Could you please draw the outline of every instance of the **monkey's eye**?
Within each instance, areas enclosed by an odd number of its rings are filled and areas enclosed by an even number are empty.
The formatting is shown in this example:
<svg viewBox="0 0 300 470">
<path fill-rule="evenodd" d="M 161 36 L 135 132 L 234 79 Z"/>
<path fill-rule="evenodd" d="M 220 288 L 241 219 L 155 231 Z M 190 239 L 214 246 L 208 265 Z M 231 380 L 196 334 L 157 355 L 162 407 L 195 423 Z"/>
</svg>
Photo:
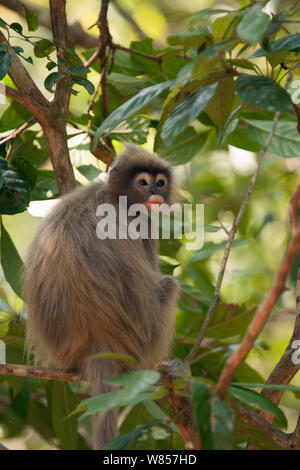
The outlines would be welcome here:
<svg viewBox="0 0 300 470">
<path fill-rule="evenodd" d="M 161 187 L 165 185 L 165 181 L 163 179 L 159 179 L 161 180 L 158 180 L 156 184 L 157 184 L 157 186 Z"/>
<path fill-rule="evenodd" d="M 147 185 L 148 184 L 146 180 L 144 179 L 140 179 L 139 182 L 140 185 L 143 186 Z"/>
</svg>

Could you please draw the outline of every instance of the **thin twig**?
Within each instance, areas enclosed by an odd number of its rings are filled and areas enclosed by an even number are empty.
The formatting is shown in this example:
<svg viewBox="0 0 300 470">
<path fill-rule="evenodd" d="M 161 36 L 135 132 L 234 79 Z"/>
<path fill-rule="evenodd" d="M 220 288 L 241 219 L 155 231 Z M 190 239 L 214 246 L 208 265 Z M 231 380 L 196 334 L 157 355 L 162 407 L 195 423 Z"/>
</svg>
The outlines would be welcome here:
<svg viewBox="0 0 300 470">
<path fill-rule="evenodd" d="M 222 222 L 220 220 L 219 223 L 222 228 L 229 237 L 229 232 Z"/>
<path fill-rule="evenodd" d="M 123 7 L 117 0 L 113 0 L 112 4 L 113 4 L 114 7 L 128 23 L 130 23 L 137 33 L 141 39 L 145 37 L 145 33 L 143 31 L 136 22 L 133 18 Z"/>
<path fill-rule="evenodd" d="M 162 58 L 164 54 L 162 53 L 156 55 L 152 55 L 144 52 L 122 46 L 118 44 L 113 43 L 112 46 L 115 49 L 123 50 L 124 51 L 133 54 L 138 55 L 144 58 L 155 61 L 159 63 L 161 63 Z"/>
<path fill-rule="evenodd" d="M 34 122 L 35 122 L 35 118 L 33 117 L 32 116 L 29 120 L 17 129 L 13 130 L 9 135 L 0 141 L 0 145 L 2 145 L 10 140 L 14 140 L 15 139 L 25 130 Z"/>
</svg>

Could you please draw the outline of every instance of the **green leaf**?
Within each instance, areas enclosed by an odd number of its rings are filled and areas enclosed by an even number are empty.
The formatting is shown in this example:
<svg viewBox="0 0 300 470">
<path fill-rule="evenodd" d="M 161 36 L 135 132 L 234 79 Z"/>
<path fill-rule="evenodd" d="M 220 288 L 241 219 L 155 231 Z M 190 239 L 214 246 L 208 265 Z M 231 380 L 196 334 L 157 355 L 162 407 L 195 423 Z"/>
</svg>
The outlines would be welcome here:
<svg viewBox="0 0 300 470">
<path fill-rule="evenodd" d="M 217 55 L 218 56 L 223 52 L 232 50 L 235 47 L 239 44 L 240 40 L 236 38 L 231 38 L 233 39 L 227 39 L 212 45 L 208 47 L 202 53 L 201 51 L 201 56 L 208 59 L 213 57 Z"/>
<path fill-rule="evenodd" d="M 187 127 L 177 138 L 169 147 L 162 140 L 157 149 L 157 153 L 163 158 L 169 161 L 174 165 L 184 164 L 192 160 L 195 155 L 200 151 L 205 142 L 207 137 L 207 133 L 203 133 L 199 134 L 191 127 Z"/>
<path fill-rule="evenodd" d="M 231 10 L 222 9 L 208 8 L 195 13 L 194 12 L 191 18 L 196 18 L 201 20 L 204 19 L 209 16 L 222 13 L 229 13 L 230 11 Z"/>
<path fill-rule="evenodd" d="M 13 49 L 16 53 L 16 54 L 20 54 L 24 52 L 24 49 L 19 46 L 14 46 L 12 47 Z"/>
<path fill-rule="evenodd" d="M 91 359 L 105 359 L 103 358 L 116 359 L 126 361 L 132 363 L 137 363 L 136 359 L 133 356 L 110 352 L 105 352 L 103 353 L 98 353 L 91 356 L 90 355 Z"/>
<path fill-rule="evenodd" d="M 245 332 L 255 312 L 254 308 L 247 310 L 245 307 L 232 304 L 220 304 L 217 308 L 213 320 L 207 330 L 206 336 L 220 339 L 227 338 L 237 335 L 243 335 Z"/>
<path fill-rule="evenodd" d="M 75 394 L 71 391 L 67 382 L 59 382 L 53 381 L 48 384 L 48 389 L 50 397 L 50 404 L 52 423 L 56 436 L 59 438 L 61 447 L 66 450 L 76 450 L 78 441 L 77 424 L 77 417 L 73 415 L 70 416 L 72 412 L 78 404 L 79 400 Z"/>
<path fill-rule="evenodd" d="M 26 122 L 31 117 L 31 113 L 20 104 L 14 101 L 13 101 L 4 112 L 1 117 L 0 122 L 0 131 L 3 132 L 7 131 L 9 129 L 14 129 L 20 126 Z"/>
<path fill-rule="evenodd" d="M 9 330 L 9 324 L 12 319 L 11 313 L 3 311 L 0 310 L 0 338 L 6 336 Z"/>
<path fill-rule="evenodd" d="M 55 198 L 59 197 L 59 192 L 56 181 L 54 172 L 50 170 L 37 170 L 37 181 L 35 186 L 31 194 L 31 200 L 43 200 Z"/>
<path fill-rule="evenodd" d="M 127 142 L 141 145 L 146 142 L 150 123 L 150 119 L 143 116 L 136 116 L 132 118 L 129 118 L 118 125 L 113 131 L 109 133 L 109 138 L 116 139 L 122 142 Z"/>
<path fill-rule="evenodd" d="M 5 28 L 6 30 L 7 24 L 1 17 L 0 20 L 0 27 Z"/>
<path fill-rule="evenodd" d="M 153 386 L 160 376 L 159 372 L 148 370 L 138 370 L 124 373 L 119 377 L 110 378 L 104 381 L 119 386 L 123 386 L 123 388 L 95 397 L 84 400 L 77 409 L 77 411 L 81 411 L 86 410 L 81 419 L 97 412 L 103 416 L 108 410 L 116 406 L 122 406 L 133 405 L 150 398 L 153 393 Z"/>
<path fill-rule="evenodd" d="M 260 150 L 261 146 L 256 142 L 256 138 L 255 133 L 252 137 L 252 133 L 247 126 L 246 127 L 243 122 L 243 126 L 234 126 L 233 130 L 230 134 L 231 129 L 229 129 L 229 134 L 227 137 L 226 143 L 236 147 L 256 153 Z M 237 120 L 234 120 L 235 125 Z"/>
<path fill-rule="evenodd" d="M 257 388 L 273 390 L 279 390 L 293 392 L 300 392 L 300 388 L 299 386 L 291 385 L 275 384 L 255 383 L 248 383 L 232 382 L 232 385 L 248 388 Z"/>
<path fill-rule="evenodd" d="M 39 164 L 47 159 L 49 156 L 48 150 L 46 146 L 45 138 L 41 136 L 39 138 L 36 131 L 28 130 L 20 134 L 19 138 L 14 140 L 12 147 L 11 156 L 10 158 L 13 162 L 17 157 L 22 156 L 22 158 L 29 162 L 33 165 Z"/>
<path fill-rule="evenodd" d="M 233 448 L 234 433 L 235 415 L 229 404 L 221 400 L 216 396 L 214 396 L 211 402 L 211 426 L 213 442 L 213 446 L 215 450 L 232 450 Z"/>
<path fill-rule="evenodd" d="M 134 95 L 147 86 L 147 82 L 145 79 L 119 73 L 113 72 L 108 75 L 108 82 L 116 88 L 122 96 L 126 96 L 126 97 Z"/>
<path fill-rule="evenodd" d="M 288 36 L 284 37 L 272 42 L 269 45 L 269 49 L 267 52 L 263 47 L 254 52 L 249 58 L 254 58 L 266 56 L 285 51 L 289 51 L 298 52 L 300 51 L 300 34 L 293 34 Z"/>
<path fill-rule="evenodd" d="M 281 409 L 270 400 L 264 396 L 252 390 L 250 390 L 234 385 L 236 386 L 231 385 L 229 389 L 229 394 L 238 400 L 247 405 L 258 409 L 263 411 L 267 411 L 277 417 L 279 421 L 281 426 L 285 428 L 287 427 L 287 421 L 285 416 Z"/>
<path fill-rule="evenodd" d="M 215 125 L 221 129 L 223 128 L 231 112 L 235 96 L 234 82 L 232 77 L 228 77 L 220 80 L 213 96 L 209 102 L 206 108 L 206 112 Z"/>
<path fill-rule="evenodd" d="M 191 400 L 196 420 L 196 423 L 200 438 L 203 450 L 209 450 L 213 449 L 213 438 L 212 434 L 210 417 L 211 413 L 211 395 L 207 384 L 201 382 L 197 380 L 191 380 Z"/>
<path fill-rule="evenodd" d="M 124 103 L 114 111 L 108 116 L 97 130 L 95 134 L 93 145 L 94 149 L 95 149 L 98 141 L 105 131 L 108 133 L 115 129 L 120 123 L 137 112 L 142 108 L 153 101 L 157 97 L 164 91 L 170 87 L 174 82 L 173 80 L 164 82 L 145 88 L 138 93 L 132 98 Z"/>
<path fill-rule="evenodd" d="M 181 33 L 174 35 L 168 37 L 167 39 L 168 43 L 172 46 L 178 46 L 178 45 L 186 47 L 186 48 L 191 47 L 199 48 L 202 45 L 211 39 L 211 34 L 209 28 L 205 26 L 202 26 L 196 31 Z"/>
<path fill-rule="evenodd" d="M 230 14 L 228 14 L 225 16 L 220 17 L 215 20 L 212 27 L 213 31 L 213 36 L 215 44 L 216 43 L 222 40 L 232 38 L 235 34 L 237 21 L 239 20 L 239 15 L 234 13 Z"/>
<path fill-rule="evenodd" d="M 217 83 L 214 83 L 201 88 L 184 100 L 173 110 L 168 118 L 163 125 L 161 133 L 161 138 L 166 141 L 166 145 L 170 145 L 173 140 L 181 133 L 190 122 L 197 118 L 197 117 L 205 108 L 207 104 L 212 97 L 217 87 Z"/>
<path fill-rule="evenodd" d="M 4 227 L 3 222 L 1 222 L 1 240 L 0 244 L 1 250 L 1 263 L 5 278 L 12 288 L 17 295 L 22 298 L 22 275 L 24 267 L 21 259 L 8 233 Z"/>
<path fill-rule="evenodd" d="M 2 80 L 10 69 L 11 65 L 11 60 L 12 58 L 10 53 L 6 52 L 2 55 L 0 62 L 0 80 Z"/>
<path fill-rule="evenodd" d="M 167 422 L 171 429 L 176 432 L 179 432 L 177 426 L 173 423 L 168 422 L 169 420 L 169 418 L 159 405 L 158 406 L 154 400 L 146 400 L 145 402 L 144 400 L 144 405 L 148 413 L 155 419 L 162 422 Z"/>
<path fill-rule="evenodd" d="M 88 93 L 92 95 L 94 93 L 95 89 L 93 84 L 92 83 L 92 82 L 85 78 L 80 76 L 72 75 L 72 80 L 70 81 L 74 84 L 77 84 L 84 87 L 88 92 Z"/>
<path fill-rule="evenodd" d="M 25 15 L 27 23 L 28 29 L 30 31 L 35 31 L 38 29 L 39 25 L 38 17 L 37 16 L 36 12 L 25 7 Z"/>
<path fill-rule="evenodd" d="M 16 158 L 14 158 L 12 163 L 17 170 L 21 173 L 25 174 L 27 178 L 29 184 L 32 190 L 35 185 L 37 178 L 36 170 L 35 169 L 28 160 L 19 156 Z"/>
<path fill-rule="evenodd" d="M 251 70 L 257 73 L 257 69 L 256 64 L 253 63 L 246 59 L 240 58 L 238 59 L 228 59 L 228 63 L 229 63 L 234 66 L 246 69 Z"/>
<path fill-rule="evenodd" d="M 52 41 L 51 41 L 47 39 L 41 39 L 35 43 L 34 49 L 34 53 L 37 58 L 43 58 L 48 56 L 55 50 L 55 46 Z"/>
<path fill-rule="evenodd" d="M 54 93 L 55 90 L 53 88 L 56 83 L 60 78 L 65 77 L 65 74 L 60 72 L 53 72 L 47 76 L 44 82 L 44 85 L 47 90 L 51 93 Z"/>
<path fill-rule="evenodd" d="M 297 123 L 294 121 L 282 120 L 278 122 L 268 151 L 285 158 L 294 158 L 299 157 L 300 136 L 297 130 Z M 261 147 L 266 142 L 267 138 L 271 131 L 273 125 L 273 121 L 243 119 L 244 122 L 249 125 L 244 129 L 249 139 L 257 143 Z"/>
<path fill-rule="evenodd" d="M 76 75 L 85 75 L 90 72 L 90 69 L 84 66 L 80 65 L 71 65 L 67 67 L 66 72 L 67 74 Z"/>
<path fill-rule="evenodd" d="M 156 425 L 158 423 L 156 422 L 152 422 L 154 423 L 149 423 L 138 427 L 138 428 L 121 435 L 116 438 L 110 442 L 105 446 L 104 446 L 102 450 L 122 450 L 127 448 L 135 441 L 143 435 L 146 430 Z"/>
<path fill-rule="evenodd" d="M 102 171 L 92 165 L 81 165 L 81 166 L 76 168 L 79 172 L 89 180 L 91 181 L 98 177 L 101 172 Z"/>
<path fill-rule="evenodd" d="M 23 31 L 22 25 L 16 22 L 10 24 L 10 28 L 17 32 L 17 33 L 22 34 L 22 29 Z"/>
<path fill-rule="evenodd" d="M 35 171 L 31 164 L 22 158 L 16 158 L 12 163 L 8 162 L 0 158 L 0 172 L 4 181 L 0 190 L 0 213 L 5 214 L 15 214 L 24 211 L 30 203 L 30 193 L 34 183 L 34 173 Z"/>
<path fill-rule="evenodd" d="M 227 242 L 223 240 L 223 242 L 216 243 L 210 242 L 206 243 L 202 249 L 194 253 L 192 258 L 192 262 L 196 262 L 201 261 L 207 259 L 211 256 L 216 252 L 222 250 L 224 250 Z M 232 246 L 232 247 L 241 246 L 242 246 L 248 243 L 246 240 L 239 239 L 241 240 L 234 240 Z"/>
<path fill-rule="evenodd" d="M 247 41 L 251 44 L 256 43 L 263 34 L 267 28 L 271 20 L 270 16 L 263 12 L 263 5 L 256 4 L 244 15 L 237 28 L 237 33 L 240 38 Z"/>
<path fill-rule="evenodd" d="M 46 441 L 50 441 L 56 437 L 53 430 L 49 408 L 40 402 L 31 400 L 29 404 L 28 415 L 28 422 L 29 426 L 33 427 Z"/>
<path fill-rule="evenodd" d="M 238 94 L 243 100 L 257 107 L 272 111 L 278 111 L 290 113 L 293 113 L 292 101 L 290 95 L 272 79 L 260 76 L 254 76 L 245 74 L 241 74 L 235 82 L 235 87 Z"/>
<path fill-rule="evenodd" d="M 58 65 L 53 61 L 49 61 L 46 65 L 46 68 L 50 71 Z"/>
<path fill-rule="evenodd" d="M 26 61 L 31 64 L 33 64 L 33 60 L 32 57 L 27 57 L 27 58 L 22 56 L 22 58 Z"/>
</svg>

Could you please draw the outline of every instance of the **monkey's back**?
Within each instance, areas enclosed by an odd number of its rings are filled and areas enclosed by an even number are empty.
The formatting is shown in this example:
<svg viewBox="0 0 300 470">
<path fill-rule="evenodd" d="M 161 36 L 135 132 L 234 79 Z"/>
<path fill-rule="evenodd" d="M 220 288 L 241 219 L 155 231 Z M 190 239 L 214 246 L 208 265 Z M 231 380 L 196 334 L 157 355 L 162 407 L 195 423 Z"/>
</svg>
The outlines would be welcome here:
<svg viewBox="0 0 300 470">
<path fill-rule="evenodd" d="M 96 183 L 87 187 L 77 189 L 63 198 L 45 219 L 30 248 L 25 267 L 25 294 L 28 306 L 27 344 L 35 347 L 36 355 L 51 364 L 71 368 L 78 368 L 90 354 L 98 352 L 115 352 L 134 355 L 143 366 L 149 366 L 149 351 L 156 340 L 160 328 L 158 291 L 160 275 L 151 252 L 155 247 L 151 242 L 140 240 L 98 239 L 96 233 L 96 226 L 100 219 L 96 214 L 97 207 L 103 203 L 115 204 L 105 183 Z"/>
</svg>

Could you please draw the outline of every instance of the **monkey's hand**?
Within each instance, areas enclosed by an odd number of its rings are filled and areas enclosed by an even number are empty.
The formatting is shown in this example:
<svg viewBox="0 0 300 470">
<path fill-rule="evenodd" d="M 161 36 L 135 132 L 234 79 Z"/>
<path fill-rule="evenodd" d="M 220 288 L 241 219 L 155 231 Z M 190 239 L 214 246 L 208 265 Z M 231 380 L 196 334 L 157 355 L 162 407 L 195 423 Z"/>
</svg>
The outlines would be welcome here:
<svg viewBox="0 0 300 470">
<path fill-rule="evenodd" d="M 159 287 L 159 299 L 161 303 L 165 303 L 168 299 L 172 298 L 176 298 L 179 290 L 179 285 L 178 281 L 171 276 L 165 275 L 167 276 L 163 276 L 160 282 Z"/>
</svg>

